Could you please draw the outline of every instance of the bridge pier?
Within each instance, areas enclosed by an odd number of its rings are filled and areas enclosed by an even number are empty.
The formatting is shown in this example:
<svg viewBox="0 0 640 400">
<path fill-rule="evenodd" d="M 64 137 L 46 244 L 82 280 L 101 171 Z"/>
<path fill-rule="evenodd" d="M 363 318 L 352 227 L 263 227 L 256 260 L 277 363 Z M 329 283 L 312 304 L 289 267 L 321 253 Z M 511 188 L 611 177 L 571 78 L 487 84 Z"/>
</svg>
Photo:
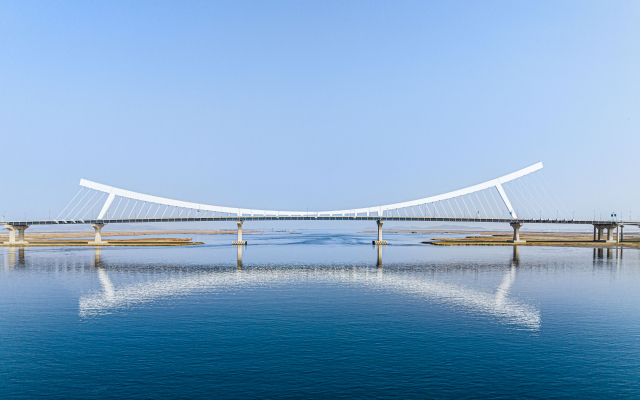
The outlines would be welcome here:
<svg viewBox="0 0 640 400">
<path fill-rule="evenodd" d="M 242 238 L 242 228 L 243 222 L 244 221 L 240 220 L 236 222 L 238 227 L 237 230 L 237 241 L 233 241 L 232 244 L 235 245 L 246 245 L 247 243 L 247 241 L 243 241 Z"/>
<path fill-rule="evenodd" d="M 25 236 L 24 231 L 30 226 L 22 225 L 5 225 L 5 228 L 9 230 L 9 241 L 4 243 L 11 245 L 21 245 L 29 243 L 25 241 Z M 16 231 L 18 231 L 18 240 L 16 240 Z"/>
<path fill-rule="evenodd" d="M 97 245 L 109 244 L 108 243 L 107 241 L 103 241 L 101 237 L 101 229 L 106 225 L 101 223 L 97 223 L 95 224 L 91 224 L 95 231 L 95 237 L 94 241 L 89 241 L 88 244 Z"/>
<path fill-rule="evenodd" d="M 513 238 L 512 240 L 508 240 L 508 242 L 513 243 L 524 243 L 527 241 L 521 240 L 520 241 L 519 229 L 523 226 L 523 222 L 517 222 L 513 223 L 510 223 L 510 225 L 514 230 Z"/>
<path fill-rule="evenodd" d="M 372 244 L 377 245 L 386 245 L 389 243 L 388 242 L 383 240 L 382 237 L 382 230 L 383 222 L 385 222 L 381 220 L 377 220 L 378 230 L 378 239 L 374 241 L 372 241 Z"/>
<path fill-rule="evenodd" d="M 598 242 L 613 243 L 619 241 L 617 235 L 615 240 L 613 237 L 613 230 L 618 228 L 619 224 L 594 224 L 594 232 L 597 230 L 597 240 L 594 234 L 594 242 Z M 603 240 L 603 233 L 606 228 L 606 239 Z"/>
</svg>

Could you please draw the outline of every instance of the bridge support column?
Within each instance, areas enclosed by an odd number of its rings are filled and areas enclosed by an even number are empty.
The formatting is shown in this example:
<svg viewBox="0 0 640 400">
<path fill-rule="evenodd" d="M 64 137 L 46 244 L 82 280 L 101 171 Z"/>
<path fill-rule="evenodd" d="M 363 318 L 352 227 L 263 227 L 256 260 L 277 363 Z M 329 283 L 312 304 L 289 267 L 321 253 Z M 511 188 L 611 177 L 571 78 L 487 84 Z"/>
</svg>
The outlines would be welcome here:
<svg viewBox="0 0 640 400">
<path fill-rule="evenodd" d="M 106 225 L 101 223 L 97 223 L 95 224 L 91 224 L 95 231 L 95 237 L 94 241 L 89 241 L 88 244 L 97 245 L 109 244 L 108 243 L 108 242 L 102 240 L 101 235 L 101 229 Z"/>
<path fill-rule="evenodd" d="M 381 220 L 377 220 L 378 230 L 378 239 L 374 241 L 372 241 L 372 244 L 377 245 L 386 245 L 389 243 L 386 241 L 382 240 L 382 230 L 383 222 L 385 222 Z"/>
<path fill-rule="evenodd" d="M 609 243 L 613 243 L 618 240 L 613 238 L 613 230 L 618 228 L 618 224 L 599 224 L 594 226 L 597 230 L 597 239 L 594 239 L 594 241 L 601 242 Z M 603 233 L 606 228 L 606 238 L 603 239 Z"/>
<path fill-rule="evenodd" d="M 242 238 L 242 229 L 243 221 L 241 220 L 236 222 L 238 227 L 237 230 L 237 241 L 233 241 L 232 244 L 235 245 L 246 245 L 247 243 L 247 241 L 243 241 Z"/>
<path fill-rule="evenodd" d="M 508 241 L 508 242 L 513 243 L 523 243 L 527 241 L 521 240 L 520 241 L 519 229 L 523 226 L 523 222 L 517 222 L 515 223 L 511 223 L 510 225 L 514 230 L 513 239 Z"/>
<path fill-rule="evenodd" d="M 25 225 L 5 225 L 5 228 L 9 230 L 9 241 L 4 244 L 17 245 L 21 245 L 29 243 L 25 241 L 25 236 L 24 231 L 29 227 Z M 16 231 L 18 231 L 18 240 L 16 240 Z"/>
<path fill-rule="evenodd" d="M 624 239 L 624 225 L 621 225 L 620 228 L 620 240 L 618 241 L 622 242 Z"/>
</svg>

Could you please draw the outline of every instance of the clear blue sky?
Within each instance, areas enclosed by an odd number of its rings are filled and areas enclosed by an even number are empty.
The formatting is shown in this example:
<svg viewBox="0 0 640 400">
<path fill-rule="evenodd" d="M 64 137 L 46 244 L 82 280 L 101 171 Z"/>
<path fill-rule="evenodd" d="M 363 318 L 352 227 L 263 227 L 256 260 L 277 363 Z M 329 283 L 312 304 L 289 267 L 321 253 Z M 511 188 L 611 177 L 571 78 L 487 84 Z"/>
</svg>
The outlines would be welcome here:
<svg viewBox="0 0 640 400">
<path fill-rule="evenodd" d="M 46 217 L 61 210 L 77 191 L 80 178 L 165 197 L 228 206 L 277 209 L 333 209 L 370 206 L 414 199 L 468 186 L 543 161 L 546 178 L 575 217 L 589 218 L 596 212 L 640 215 L 638 152 L 640 148 L 640 1 L 539 1 L 465 2 L 415 1 L 285 1 L 172 2 L 164 1 L 0 1 L 0 130 L 2 158 L 0 210 L 9 219 Z"/>
</svg>

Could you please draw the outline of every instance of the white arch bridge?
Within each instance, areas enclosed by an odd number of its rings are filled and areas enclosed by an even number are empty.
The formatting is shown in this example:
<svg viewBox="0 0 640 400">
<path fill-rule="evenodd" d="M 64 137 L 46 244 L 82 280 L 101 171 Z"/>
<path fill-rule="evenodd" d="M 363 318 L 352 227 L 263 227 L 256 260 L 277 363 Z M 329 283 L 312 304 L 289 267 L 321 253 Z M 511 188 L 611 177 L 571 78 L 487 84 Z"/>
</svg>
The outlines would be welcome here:
<svg viewBox="0 0 640 400">
<path fill-rule="evenodd" d="M 574 220 L 541 174 L 543 166 L 540 162 L 515 172 L 469 187 L 438 195 L 411 201 L 362 208 L 322 211 L 282 211 L 220 206 L 176 200 L 136 192 L 81 179 L 79 191 L 54 220 L 9 221 L 4 224 L 10 232 L 9 244 L 24 244 L 24 230 L 33 225 L 76 224 L 91 224 L 96 231 L 95 244 L 107 243 L 101 240 L 100 231 L 105 224 L 130 223 L 221 221 L 238 221 L 238 240 L 233 244 L 247 244 L 242 239 L 242 225 L 245 221 L 320 220 L 378 221 L 378 239 L 374 244 L 387 244 L 382 239 L 382 225 L 384 221 L 492 222 L 509 223 L 514 229 L 513 242 L 519 242 L 519 228 L 525 223 L 586 224 L 594 225 L 594 240 L 613 241 L 612 231 L 622 225 L 640 225 L 639 221 L 595 220 Z M 606 240 L 601 236 L 606 229 Z"/>
</svg>

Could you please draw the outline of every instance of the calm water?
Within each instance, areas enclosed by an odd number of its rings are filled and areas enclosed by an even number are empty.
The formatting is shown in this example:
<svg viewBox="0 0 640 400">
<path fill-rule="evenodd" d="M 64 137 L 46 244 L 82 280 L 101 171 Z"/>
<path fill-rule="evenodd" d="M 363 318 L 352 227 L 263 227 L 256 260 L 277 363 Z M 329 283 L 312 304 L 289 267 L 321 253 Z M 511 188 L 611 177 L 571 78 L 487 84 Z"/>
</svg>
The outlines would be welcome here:
<svg viewBox="0 0 640 400">
<path fill-rule="evenodd" d="M 297 235 L 245 235 L 250 244 L 243 249 L 241 264 L 231 236 L 192 236 L 205 246 L 164 248 L 51 249 L 0 250 L 0 398 L 291 398 L 640 398 L 640 251 L 628 250 L 599 254 L 591 249 L 537 248 L 485 247 L 446 248 L 419 244 L 427 235 L 386 234 L 391 244 L 382 248 L 381 259 L 370 235 L 315 231 Z"/>
</svg>

